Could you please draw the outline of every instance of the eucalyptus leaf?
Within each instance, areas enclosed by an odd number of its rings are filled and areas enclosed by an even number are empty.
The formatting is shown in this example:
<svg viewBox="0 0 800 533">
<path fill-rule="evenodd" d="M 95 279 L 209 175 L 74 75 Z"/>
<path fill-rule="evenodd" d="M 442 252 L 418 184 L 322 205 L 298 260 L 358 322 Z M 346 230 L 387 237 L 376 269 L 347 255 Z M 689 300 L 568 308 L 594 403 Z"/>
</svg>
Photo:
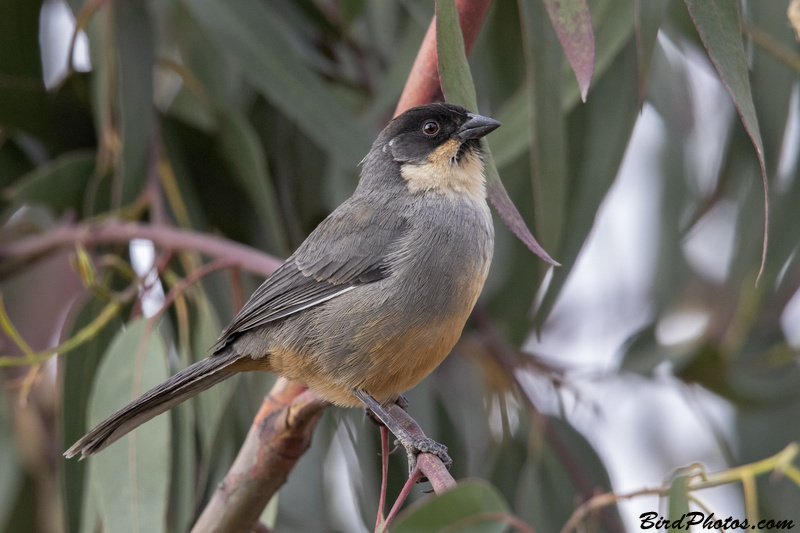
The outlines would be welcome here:
<svg viewBox="0 0 800 533">
<path fill-rule="evenodd" d="M 507 525 L 497 518 L 497 514 L 507 514 L 511 511 L 496 488 L 483 481 L 475 480 L 460 483 L 457 487 L 437 496 L 424 500 L 413 505 L 399 515 L 396 524 L 390 529 L 394 533 L 435 533 L 447 528 L 463 532 L 481 533 L 502 532 L 507 530 Z"/>
<path fill-rule="evenodd" d="M 190 11 L 207 30 L 215 40 L 231 52 L 243 68 L 245 75 L 261 93 L 283 111 L 287 116 L 292 117 L 307 135 L 343 164 L 356 164 L 367 152 L 371 143 L 353 118 L 314 72 L 305 66 L 292 47 L 285 30 L 278 19 L 256 0 L 234 0 L 223 2 L 212 0 L 183 0 Z"/>
<path fill-rule="evenodd" d="M 117 321 L 112 321 L 103 328 L 95 333 L 91 339 L 71 352 L 60 357 L 63 378 L 62 385 L 62 431 L 63 439 L 61 449 L 65 450 L 86 433 L 89 428 L 87 414 L 91 389 L 89 385 L 94 383 L 98 367 L 116 331 L 122 325 Z M 87 462 L 71 460 L 63 462 L 62 471 L 65 498 L 64 503 L 66 532 L 78 532 L 82 519 L 83 502 L 90 492 L 87 488 L 86 477 Z M 71 336 L 86 326 L 102 311 L 103 303 L 95 299 L 83 304 L 75 317 L 70 332 Z"/>
<path fill-rule="evenodd" d="M 116 170 L 112 204 L 118 207 L 132 202 L 140 192 L 146 181 L 150 167 L 151 139 L 154 123 L 153 92 L 153 71 L 155 60 L 153 30 L 146 3 L 136 2 L 122 2 L 115 6 L 115 33 L 117 52 L 116 66 L 117 70 L 117 103 L 119 110 L 120 129 L 119 134 L 122 145 L 122 155 L 121 164 Z"/>
<path fill-rule="evenodd" d="M 668 496 L 668 512 L 669 526 L 666 531 L 672 532 L 684 530 L 690 528 L 686 523 L 687 521 L 686 516 L 689 512 L 688 495 L 688 489 L 687 485 L 690 478 L 689 474 L 679 473 L 673 479 L 670 485 Z"/>
<path fill-rule="evenodd" d="M 449 101 L 471 110 L 477 110 L 477 100 L 467 59 L 457 13 L 453 0 L 438 0 L 436 21 L 438 65 L 443 92 Z M 483 138 L 482 145 L 487 183 L 487 197 L 508 227 L 531 251 L 548 263 L 559 266 L 536 241 L 508 195 L 499 177 L 488 143 Z"/>
<path fill-rule="evenodd" d="M 769 207 L 768 184 L 763 144 L 753 100 L 744 48 L 740 35 L 741 24 L 736 0 L 685 0 L 693 21 L 712 62 L 717 70 L 723 84 L 730 93 L 743 124 L 755 148 L 761 170 L 764 192 L 764 227 L 761 272 L 765 266 L 769 231 Z"/>
<path fill-rule="evenodd" d="M 281 219 L 275 191 L 272 185 L 264 152 L 252 127 L 242 116 L 234 112 L 221 114 L 219 121 L 219 139 L 223 156 L 230 167 L 234 177 L 238 179 L 245 190 L 261 223 L 261 233 L 268 235 L 275 255 L 288 256 L 288 248 L 285 241 L 286 232 Z"/>
<path fill-rule="evenodd" d="M 594 69 L 595 44 L 590 12 L 586 0 L 544 0 L 544 5 L 553 27 L 575 75 L 580 89 L 581 98 L 585 102 Z"/>
<path fill-rule="evenodd" d="M 98 507 L 104 530 L 110 532 L 139 532 L 156 533 L 166 531 L 167 501 L 170 468 L 169 421 L 167 415 L 155 418 L 89 459 L 91 466 L 90 486 Z M 168 377 L 166 369 L 166 348 L 157 330 L 148 328 L 146 319 L 139 319 L 116 336 L 98 370 L 89 404 L 89 423 L 93 426 Z"/>
</svg>

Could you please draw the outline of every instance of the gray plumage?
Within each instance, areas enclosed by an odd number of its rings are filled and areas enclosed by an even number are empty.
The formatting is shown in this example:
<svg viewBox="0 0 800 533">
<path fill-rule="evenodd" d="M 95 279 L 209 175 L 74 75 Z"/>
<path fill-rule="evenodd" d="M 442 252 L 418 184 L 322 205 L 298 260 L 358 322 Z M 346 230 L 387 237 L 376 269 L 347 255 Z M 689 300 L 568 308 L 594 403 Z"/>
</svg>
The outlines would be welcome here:
<svg viewBox="0 0 800 533">
<path fill-rule="evenodd" d="M 415 107 L 391 122 L 383 131 L 364 160 L 360 182 L 354 194 L 321 223 L 275 273 L 260 286 L 221 335 L 211 356 L 179 373 L 107 419 L 70 448 L 65 455 L 93 454 L 145 421 L 241 370 L 270 370 L 306 384 L 326 400 L 348 407 L 360 404 L 353 391 L 364 391 L 381 403 L 392 401 L 438 366 L 456 342 L 483 286 L 492 256 L 494 232 L 486 200 L 479 138 L 500 125 L 496 121 L 468 113 L 462 108 L 446 104 Z"/>
</svg>

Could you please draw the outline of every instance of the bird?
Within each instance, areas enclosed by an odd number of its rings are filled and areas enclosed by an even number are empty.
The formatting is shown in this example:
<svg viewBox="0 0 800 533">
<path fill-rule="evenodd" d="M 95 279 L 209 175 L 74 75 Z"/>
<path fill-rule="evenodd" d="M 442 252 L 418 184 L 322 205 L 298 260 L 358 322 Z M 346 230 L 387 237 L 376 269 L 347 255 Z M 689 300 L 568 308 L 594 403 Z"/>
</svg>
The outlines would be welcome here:
<svg viewBox="0 0 800 533">
<path fill-rule="evenodd" d="M 408 453 L 410 470 L 421 452 L 433 453 L 451 465 L 446 447 L 429 438 L 412 437 L 385 409 L 434 370 L 453 349 L 484 286 L 493 254 L 494 230 L 487 199 L 481 139 L 501 125 L 498 121 L 450 103 L 432 103 L 411 108 L 388 122 L 362 161 L 359 181 L 352 195 L 317 226 L 286 261 L 260 285 L 220 335 L 209 356 L 185 368 L 104 420 L 63 453 L 68 458 L 81 453 L 81 459 L 99 452 L 146 421 L 241 371 L 270 371 L 306 385 L 322 399 L 342 407 L 364 406 L 392 431 Z"/>
</svg>

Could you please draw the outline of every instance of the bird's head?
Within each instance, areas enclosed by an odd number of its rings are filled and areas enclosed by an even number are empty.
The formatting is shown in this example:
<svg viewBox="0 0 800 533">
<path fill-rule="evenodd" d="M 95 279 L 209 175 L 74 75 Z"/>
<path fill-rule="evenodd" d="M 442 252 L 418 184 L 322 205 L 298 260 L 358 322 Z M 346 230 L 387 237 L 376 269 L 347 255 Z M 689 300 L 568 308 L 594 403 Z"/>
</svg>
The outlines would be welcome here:
<svg viewBox="0 0 800 533">
<path fill-rule="evenodd" d="M 405 184 L 412 193 L 431 191 L 450 194 L 456 192 L 485 197 L 485 184 L 481 154 L 480 139 L 500 126 L 500 122 L 490 118 L 474 114 L 457 105 L 442 103 L 436 103 L 411 108 L 391 121 L 379 136 L 366 160 L 372 159 L 399 169 Z"/>
</svg>

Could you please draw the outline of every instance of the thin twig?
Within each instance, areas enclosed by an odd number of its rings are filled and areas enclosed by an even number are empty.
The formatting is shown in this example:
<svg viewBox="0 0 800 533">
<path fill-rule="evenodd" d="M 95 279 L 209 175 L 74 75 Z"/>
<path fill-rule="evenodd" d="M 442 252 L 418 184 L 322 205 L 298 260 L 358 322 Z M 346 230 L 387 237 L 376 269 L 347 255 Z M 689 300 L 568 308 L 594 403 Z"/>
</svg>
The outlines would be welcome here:
<svg viewBox="0 0 800 533">
<path fill-rule="evenodd" d="M 381 446 L 381 455 L 382 479 L 380 493 L 379 504 L 376 522 L 375 531 L 378 532 L 380 527 L 384 520 L 384 515 L 386 495 L 388 486 L 388 474 L 389 452 L 389 429 L 385 426 L 380 426 Z"/>
<path fill-rule="evenodd" d="M 234 259 L 240 267 L 251 272 L 268 276 L 281 264 L 280 260 L 251 247 L 221 237 L 183 229 L 114 220 L 109 220 L 101 223 L 74 225 L 63 225 L 52 231 L 38 235 L 0 245 L 0 261 L 17 260 L 28 260 L 79 244 L 86 246 L 110 243 L 127 243 L 134 239 L 145 239 L 167 248 L 178 250 L 193 250 L 214 257 Z"/>
<path fill-rule="evenodd" d="M 389 525 L 399 511 L 402 505 L 409 495 L 411 490 L 418 480 L 422 477 L 422 473 L 420 469 L 420 465 L 419 462 L 409 477 L 400 493 L 384 523 L 381 533 L 385 533 L 387 530 Z"/>
</svg>

